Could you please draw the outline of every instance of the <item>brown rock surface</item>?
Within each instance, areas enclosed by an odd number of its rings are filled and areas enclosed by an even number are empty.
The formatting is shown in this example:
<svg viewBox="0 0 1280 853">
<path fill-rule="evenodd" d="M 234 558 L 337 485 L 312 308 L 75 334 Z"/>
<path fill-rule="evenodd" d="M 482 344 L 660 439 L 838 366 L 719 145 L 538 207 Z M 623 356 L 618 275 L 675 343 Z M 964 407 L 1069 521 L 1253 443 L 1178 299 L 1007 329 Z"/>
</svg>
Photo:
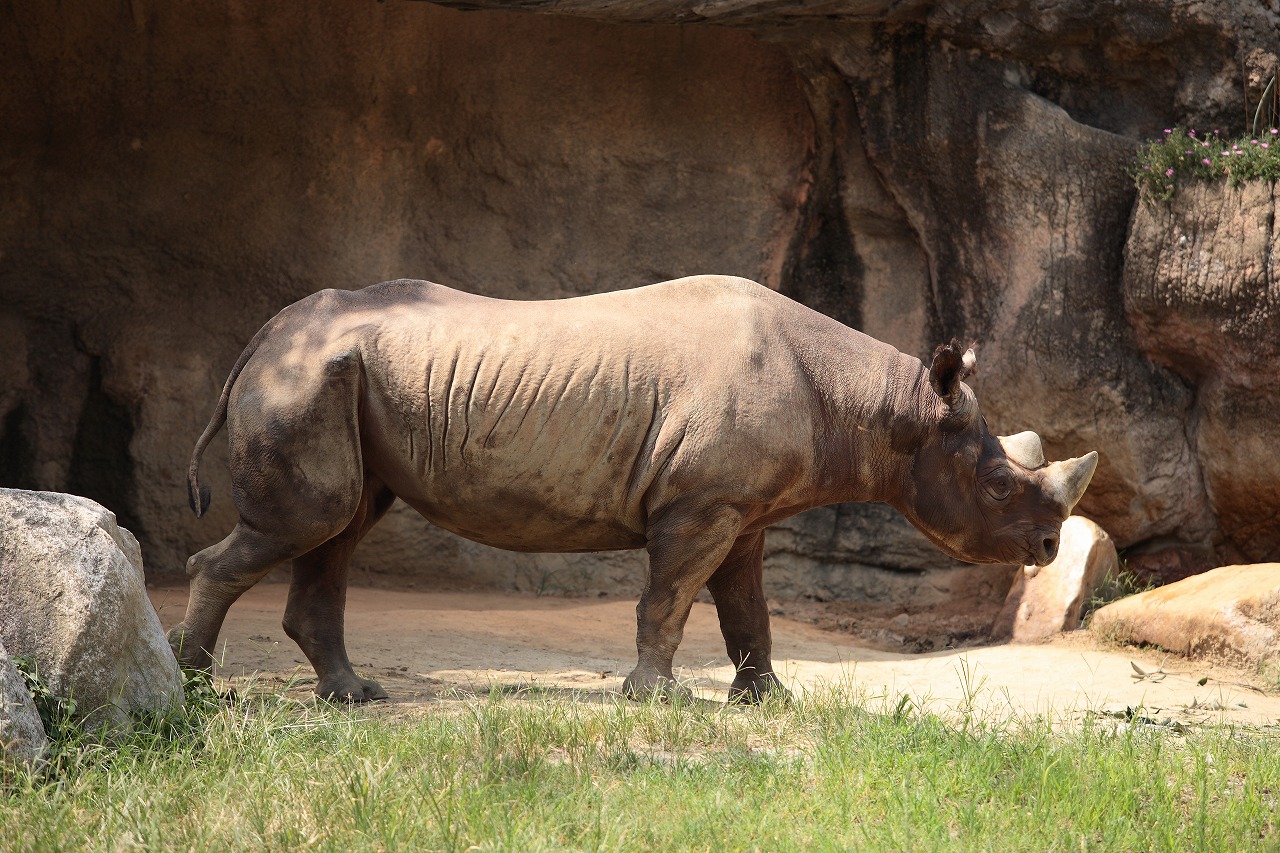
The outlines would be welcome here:
<svg viewBox="0 0 1280 853">
<path fill-rule="evenodd" d="M 235 518 L 225 471 L 226 441 L 215 441 L 206 468 L 217 499 L 204 522 L 186 510 L 183 472 L 230 367 L 253 333 L 282 306 L 323 287 L 353 288 L 400 276 L 422 276 L 499 297 L 544 298 L 633 286 L 700 271 L 739 274 L 776 286 L 795 216 L 811 123 L 789 64 L 779 51 L 735 30 L 615 27 L 530 16 L 466 15 L 425 4 L 323 4 L 305 13 L 141 3 L 129 9 L 96 2 L 54 15 L 29 7 L 0 12 L 0 69 L 15 85 L 2 87 L 0 111 L 15 118 L 0 130 L 0 400 L 0 484 L 87 494 L 112 508 L 143 543 L 151 572 L 179 576 L 189 554 L 225 535 Z M 645 563 L 631 556 L 529 557 L 492 551 L 432 529 L 400 506 L 363 544 L 358 559 L 369 571 L 418 572 L 439 582 L 521 588 L 641 588 Z"/>
<path fill-rule="evenodd" d="M 1137 205 L 1128 241 L 1124 285 L 1126 311 L 1144 350 L 1196 390 L 1188 425 L 1209 506 L 1221 530 L 1221 554 L 1228 559 L 1257 560 L 1276 556 L 1280 543 L 1280 455 L 1276 451 L 1276 420 L 1280 412 L 1280 230 L 1275 226 L 1280 200 L 1276 186 L 1256 182 L 1235 188 L 1223 183 L 1192 183 L 1168 204 L 1144 203 Z"/>
<path fill-rule="evenodd" d="M 1109 639 L 1152 645 L 1193 657 L 1208 657 L 1242 665 L 1259 666 L 1269 662 L 1280 663 L 1280 563 L 1225 566 L 1117 601 L 1094 612 L 1089 631 Z"/>
<path fill-rule="evenodd" d="M 187 555 L 222 536 L 233 521 L 222 441 L 205 461 L 217 499 L 203 523 L 186 512 L 181 476 L 228 368 L 254 331 L 280 307 L 322 287 L 355 287 L 398 276 L 424 277 L 496 296 L 546 298 L 636 285 L 703 271 L 755 278 L 918 356 L 951 335 L 979 342 L 978 392 L 995 431 L 1038 430 L 1051 458 L 1099 449 L 1104 457 L 1080 511 L 1100 521 L 1137 566 L 1175 575 L 1239 554 L 1251 560 L 1280 558 L 1279 476 L 1265 430 L 1280 414 L 1264 364 L 1274 364 L 1276 237 L 1256 231 L 1267 215 L 1260 188 L 1216 204 L 1241 207 L 1240 219 L 1212 223 L 1208 197 L 1162 213 L 1137 213 L 1127 165 L 1139 141 L 1174 123 L 1239 130 L 1242 99 L 1275 71 L 1278 13 L 1264 0 L 1154 0 L 1138 4 L 844 0 L 834 3 L 496 0 L 252 8 L 92 1 L 67 9 L 25 4 L 0 13 L 0 113 L 12 118 L 0 127 L 0 485 L 70 491 L 104 502 L 143 542 L 150 572 L 176 577 Z M 831 507 L 789 522 L 772 537 L 768 580 L 788 596 L 939 600 L 970 584 L 1000 596 L 1005 567 L 961 572 L 882 506 Z M 569 591 L 638 591 L 645 567 L 637 554 L 515 556 L 446 536 L 398 507 L 356 553 L 358 581 L 416 572 L 426 583 Z M 1189 243 L 1223 270 L 1207 278 L 1166 231 L 1190 216 Z"/>
<path fill-rule="evenodd" d="M 1064 631 L 1074 630 L 1080 626 L 1083 609 L 1098 586 L 1107 576 L 1119 574 L 1119 563 L 1114 543 L 1104 530 L 1092 521 L 1074 515 L 1063 524 L 1058 555 L 1052 563 L 1033 572 L 1029 569 L 1017 573 L 992 630 L 993 639 L 1021 642 L 1043 642 Z"/>
</svg>

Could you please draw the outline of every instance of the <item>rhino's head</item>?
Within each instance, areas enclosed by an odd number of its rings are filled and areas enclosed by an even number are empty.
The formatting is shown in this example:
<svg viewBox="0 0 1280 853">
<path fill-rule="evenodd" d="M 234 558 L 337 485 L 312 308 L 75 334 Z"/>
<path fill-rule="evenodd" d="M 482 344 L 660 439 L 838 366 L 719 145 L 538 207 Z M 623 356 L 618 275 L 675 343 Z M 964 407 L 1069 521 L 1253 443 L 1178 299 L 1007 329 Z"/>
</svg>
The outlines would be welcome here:
<svg viewBox="0 0 1280 853">
<path fill-rule="evenodd" d="M 934 398 L 926 404 L 926 431 L 912 467 L 906 505 L 898 508 L 942 551 L 965 562 L 994 562 L 1044 566 L 1056 557 L 1061 526 L 1087 487 L 1099 460 L 1096 450 L 1082 457 L 1049 464 L 1045 461 L 1039 437 L 1033 431 L 1000 438 L 989 433 L 973 392 L 962 380 L 974 370 L 973 350 L 964 352 L 956 341 L 936 349 L 928 377 Z"/>
</svg>

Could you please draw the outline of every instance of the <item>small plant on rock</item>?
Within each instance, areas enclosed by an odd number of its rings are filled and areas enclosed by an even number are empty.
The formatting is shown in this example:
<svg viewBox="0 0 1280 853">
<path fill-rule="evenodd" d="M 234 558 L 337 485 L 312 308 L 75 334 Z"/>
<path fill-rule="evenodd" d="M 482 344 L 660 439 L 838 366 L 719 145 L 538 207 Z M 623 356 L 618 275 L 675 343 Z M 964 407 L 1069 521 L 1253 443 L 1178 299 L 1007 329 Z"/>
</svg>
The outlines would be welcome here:
<svg viewBox="0 0 1280 853">
<path fill-rule="evenodd" d="M 74 698 L 59 696 L 53 692 L 40 672 L 38 664 L 33 658 L 15 657 L 12 662 L 21 676 L 32 699 L 47 735 L 53 743 L 59 743 L 72 737 L 78 731 L 76 723 L 78 710 Z"/>
<path fill-rule="evenodd" d="M 1169 201 L 1186 181 L 1227 179 L 1233 187 L 1245 181 L 1280 181 L 1280 127 L 1260 128 L 1256 135 L 1244 136 L 1233 140 L 1222 137 L 1217 130 L 1205 132 L 1175 127 L 1164 130 L 1161 138 L 1146 144 L 1140 149 L 1137 163 L 1133 172 L 1141 196 Z"/>
</svg>

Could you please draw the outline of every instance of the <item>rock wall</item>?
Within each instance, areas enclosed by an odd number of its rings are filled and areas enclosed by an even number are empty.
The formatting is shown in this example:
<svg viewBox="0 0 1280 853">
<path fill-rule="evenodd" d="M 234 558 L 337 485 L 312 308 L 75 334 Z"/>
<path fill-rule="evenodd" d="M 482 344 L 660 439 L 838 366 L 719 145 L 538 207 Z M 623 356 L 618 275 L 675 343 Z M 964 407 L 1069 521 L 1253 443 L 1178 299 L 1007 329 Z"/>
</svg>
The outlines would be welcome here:
<svg viewBox="0 0 1280 853">
<path fill-rule="evenodd" d="M 0 113 L 22 119 L 4 123 L 0 183 L 0 483 L 84 493 L 111 507 L 143 543 L 149 573 L 179 576 L 189 553 L 222 537 L 234 522 L 223 440 L 215 441 L 204 467 L 215 495 L 210 515 L 197 522 L 185 505 L 184 468 L 230 367 L 256 329 L 283 306 L 323 287 L 355 288 L 394 277 L 423 277 L 499 297 L 546 298 L 631 286 L 698 272 L 734 273 L 779 285 L 812 126 L 786 57 L 745 33 L 718 29 L 625 28 L 528 16 L 467 15 L 424 4 L 325 3 L 293 11 L 138 2 L 128 6 L 94 2 L 55 14 L 27 6 L 0 13 L 0 59 L 6 80 Z M 439 580 L 544 587 L 641 585 L 645 563 L 637 558 L 524 557 L 493 552 L 438 532 L 401 507 L 362 546 L 359 564 L 370 571 L 420 571 Z"/>
<path fill-rule="evenodd" d="M 1258 510 L 1258 478 L 1271 475 L 1227 451 L 1243 422 L 1260 449 L 1277 406 L 1237 374 L 1277 331 L 1274 311 L 1235 339 L 1244 357 L 1215 366 L 1212 382 L 1185 370 L 1165 340 L 1184 312 L 1143 308 L 1143 270 L 1160 264 L 1133 246 L 1134 192 L 1125 171 L 1138 140 L 1176 122 L 1239 129 L 1244 93 L 1275 65 L 1277 16 L 1264 1 L 1160 0 L 1130 4 L 984 2 L 561 2 L 554 9 L 591 19 L 518 13 L 541 2 L 309 4 L 305 7 L 186 6 L 138 0 L 55 10 L 25 4 L 0 13 L 0 114 L 15 118 L 0 127 L 0 485 L 73 491 L 104 502 L 142 541 L 149 574 L 175 577 L 189 553 L 218 539 L 234 522 L 221 440 L 203 466 L 216 499 L 201 522 L 186 510 L 182 472 L 227 371 L 253 332 L 278 309 L 311 291 L 411 275 L 494 295 L 538 299 L 625 287 L 705 271 L 753 277 L 918 356 L 951 335 L 978 342 L 980 372 L 974 383 L 994 430 L 1039 430 L 1052 457 L 1100 449 L 1104 460 L 1080 511 L 1101 523 L 1136 564 L 1176 576 L 1246 546 L 1251 560 L 1280 554 L 1272 492 Z M 800 516 L 772 535 L 768 562 L 775 593 L 824 596 L 945 598 L 956 583 L 1004 592 L 1007 571 L 958 571 L 888 509 L 846 505 Z M 357 578 L 418 571 L 426 582 L 542 589 L 638 589 L 644 574 L 639 554 L 514 556 L 443 535 L 400 507 L 357 553 Z"/>
<path fill-rule="evenodd" d="M 1183 381 L 1193 394 L 1186 430 L 1219 534 L 1218 549 L 1225 562 L 1274 560 L 1280 540 L 1280 429 L 1280 242 L 1280 193 L 1274 185 L 1255 183 L 1234 188 L 1224 183 L 1192 185 L 1168 204 L 1142 203 L 1135 209 L 1123 282 L 1127 315 L 1146 353 Z"/>
</svg>

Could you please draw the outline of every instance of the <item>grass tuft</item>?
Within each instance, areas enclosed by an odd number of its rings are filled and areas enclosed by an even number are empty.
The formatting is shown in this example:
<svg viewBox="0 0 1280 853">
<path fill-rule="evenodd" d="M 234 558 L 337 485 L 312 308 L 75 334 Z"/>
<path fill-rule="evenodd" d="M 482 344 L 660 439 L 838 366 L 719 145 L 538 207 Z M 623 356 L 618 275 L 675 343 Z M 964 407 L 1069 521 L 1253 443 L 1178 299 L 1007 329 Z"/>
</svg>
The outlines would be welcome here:
<svg viewBox="0 0 1280 853">
<path fill-rule="evenodd" d="M 1128 569 L 1122 556 L 1120 562 L 1120 571 L 1107 574 L 1097 586 L 1082 609 L 1081 620 L 1082 626 L 1087 628 L 1090 624 L 1094 613 L 1108 604 L 1155 588 L 1159 585 L 1150 577 L 1142 576 Z"/>
</svg>

